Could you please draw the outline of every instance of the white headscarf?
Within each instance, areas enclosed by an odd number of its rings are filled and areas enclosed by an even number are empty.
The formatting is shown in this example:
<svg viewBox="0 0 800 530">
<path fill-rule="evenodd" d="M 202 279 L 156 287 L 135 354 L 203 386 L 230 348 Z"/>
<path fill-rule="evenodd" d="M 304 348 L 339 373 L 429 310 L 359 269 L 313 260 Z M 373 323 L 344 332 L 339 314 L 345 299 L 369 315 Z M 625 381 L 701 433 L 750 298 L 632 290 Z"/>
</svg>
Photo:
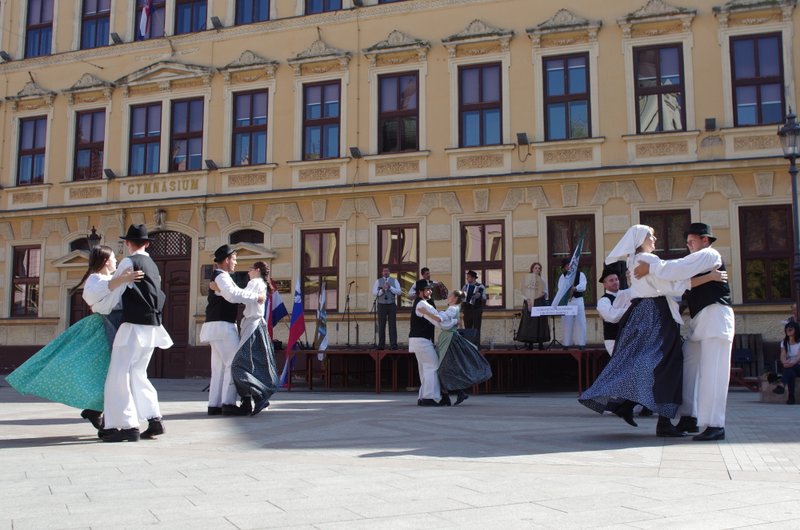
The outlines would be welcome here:
<svg viewBox="0 0 800 530">
<path fill-rule="evenodd" d="M 636 253 L 636 249 L 641 246 L 647 236 L 652 231 L 650 226 L 638 224 L 630 227 L 622 238 L 612 250 L 606 258 L 605 263 L 609 265 L 621 260 L 626 260 L 628 267 L 631 268 L 633 258 Z"/>
</svg>

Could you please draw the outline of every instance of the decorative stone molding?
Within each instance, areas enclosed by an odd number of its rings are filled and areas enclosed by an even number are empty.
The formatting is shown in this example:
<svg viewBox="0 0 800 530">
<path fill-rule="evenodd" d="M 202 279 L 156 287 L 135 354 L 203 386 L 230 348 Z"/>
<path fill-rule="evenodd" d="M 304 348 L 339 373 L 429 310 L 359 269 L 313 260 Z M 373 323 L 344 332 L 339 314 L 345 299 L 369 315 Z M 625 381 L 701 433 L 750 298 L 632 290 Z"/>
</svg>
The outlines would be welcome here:
<svg viewBox="0 0 800 530">
<path fill-rule="evenodd" d="M 227 180 L 229 188 L 258 187 L 265 187 L 267 184 L 267 177 L 266 173 L 248 173 L 244 174 L 236 174 L 228 175 Z"/>
<path fill-rule="evenodd" d="M 754 175 L 754 182 L 757 196 L 764 197 L 773 196 L 774 178 L 774 172 L 756 172 Z"/>
<path fill-rule="evenodd" d="M 755 25 L 773 22 L 791 23 L 793 10 L 796 5 L 796 0 L 731 0 L 720 6 L 713 7 L 713 11 L 718 20 L 721 29 L 726 29 L 731 25 Z"/>
<path fill-rule="evenodd" d="M 532 144 L 537 166 L 547 169 L 596 167 L 601 165 L 602 145 L 605 141 L 603 137 L 569 140 L 537 142 Z"/>
<path fill-rule="evenodd" d="M 301 223 L 304 221 L 299 209 L 297 203 L 279 203 L 277 204 L 272 204 L 267 207 L 263 220 L 263 223 L 271 228 L 279 218 L 285 217 L 290 223 Z"/>
<path fill-rule="evenodd" d="M 419 62 L 425 61 L 430 47 L 429 41 L 414 38 L 398 30 L 392 30 L 386 39 L 362 50 L 369 62 L 370 66 L 375 67 L 379 62 L 391 62 L 392 59 L 399 61 L 408 55 L 408 59 L 401 62 L 406 62 L 414 58 Z"/>
<path fill-rule="evenodd" d="M 336 158 L 334 159 L 325 159 L 302 161 L 290 161 L 286 163 L 292 168 L 292 187 L 309 187 L 339 185 L 345 184 L 348 158 Z"/>
<path fill-rule="evenodd" d="M 581 17 L 566 9 L 559 9 L 552 17 L 532 28 L 525 30 L 536 49 L 544 45 L 560 46 L 573 44 L 579 42 L 596 42 L 599 30 L 603 22 L 599 20 L 591 20 Z"/>
<path fill-rule="evenodd" d="M 252 225 L 253 213 L 253 204 L 244 204 L 239 206 L 239 216 L 241 225 L 245 227 Z"/>
<path fill-rule="evenodd" d="M 279 62 L 278 61 L 266 59 L 249 50 L 244 50 L 238 58 L 219 69 L 223 76 L 224 81 L 227 85 L 233 81 L 244 82 L 250 82 L 264 78 L 270 79 L 274 79 Z"/>
<path fill-rule="evenodd" d="M 391 213 L 392 217 L 405 217 L 405 195 L 397 194 L 399 195 L 393 195 L 390 197 Z"/>
<path fill-rule="evenodd" d="M 326 212 L 327 200 L 323 199 L 319 200 L 312 200 L 312 220 L 315 222 L 321 222 L 325 221 L 326 217 Z"/>
<path fill-rule="evenodd" d="M 487 212 L 489 211 L 489 189 L 479 189 L 473 191 L 474 210 L 476 213 Z"/>
<path fill-rule="evenodd" d="M 318 39 L 311 44 L 307 49 L 302 51 L 292 58 L 286 61 L 293 69 L 296 76 L 314 73 L 322 73 L 334 70 L 344 70 L 347 66 L 351 58 L 350 52 L 344 51 L 330 46 L 320 39 Z"/>
<path fill-rule="evenodd" d="M 92 199 L 99 199 L 103 197 L 103 188 L 100 186 L 83 186 L 81 187 L 71 187 L 68 192 L 67 199 L 70 201 L 76 201 Z"/>
<path fill-rule="evenodd" d="M 581 149 L 568 149 L 548 150 L 543 152 L 543 163 L 548 165 L 557 164 L 566 164 L 570 163 L 591 161 L 593 158 L 593 153 L 591 148 L 583 148 Z"/>
<path fill-rule="evenodd" d="M 8 96 L 6 99 L 11 102 L 11 106 L 13 111 L 39 108 L 44 105 L 52 107 L 56 93 L 52 91 L 45 89 L 33 81 L 29 81 L 15 96 Z"/>
<path fill-rule="evenodd" d="M 194 214 L 194 210 L 187 209 L 185 210 L 179 210 L 177 218 L 178 223 L 185 225 L 189 225 Z"/>
<path fill-rule="evenodd" d="M 477 46 L 469 46 L 479 44 L 496 44 L 499 48 L 498 52 L 509 52 L 510 41 L 514 34 L 513 30 L 502 29 L 494 27 L 478 19 L 474 19 L 461 32 L 454 34 L 442 39 L 442 42 L 448 51 L 449 57 L 454 59 L 459 53 L 459 48 L 464 48 L 472 51 L 471 55 L 489 53 L 496 50 Z"/>
<path fill-rule="evenodd" d="M 439 193 L 425 193 L 422 198 L 415 213 L 418 216 L 427 216 L 436 208 L 444 208 L 448 214 L 459 214 L 463 213 L 463 209 L 455 192 L 441 192 Z"/>
<path fill-rule="evenodd" d="M 145 215 L 144 213 L 140 212 L 136 212 L 131 214 L 131 224 L 146 224 Z M 227 214 L 225 218 L 226 219 L 225 224 L 230 223 L 227 219 Z"/>
<path fill-rule="evenodd" d="M 733 140 L 733 147 L 735 152 L 744 151 L 748 151 L 772 149 L 780 147 L 779 137 L 773 133 L 772 135 L 761 135 L 743 136 L 735 137 Z"/>
<path fill-rule="evenodd" d="M 331 180 L 337 179 L 340 175 L 340 169 L 337 167 L 318 167 L 314 168 L 310 168 L 300 169 L 298 172 L 298 181 L 307 183 L 311 182 Z"/>
<path fill-rule="evenodd" d="M 211 207 L 207 209 L 206 216 L 206 223 L 210 223 L 213 222 L 217 224 L 220 230 L 224 230 L 231 222 L 227 212 L 227 209 L 223 207 Z"/>
<path fill-rule="evenodd" d="M 743 197 L 732 175 L 717 175 L 715 176 L 699 176 L 694 178 L 687 194 L 687 199 L 696 200 L 702 199 L 707 193 L 716 192 L 721 193 L 726 199 L 738 198 Z"/>
<path fill-rule="evenodd" d="M 662 142 L 642 143 L 636 144 L 636 158 L 649 158 L 664 157 L 686 155 L 689 151 L 687 142 Z"/>
<path fill-rule="evenodd" d="M 775 126 L 762 126 L 730 128 L 721 129 L 720 134 L 724 142 L 725 148 L 725 156 L 728 158 L 740 158 L 754 156 L 782 156 L 782 150 L 779 138 L 775 132 Z"/>
<path fill-rule="evenodd" d="M 33 220 L 25 220 L 20 223 L 21 232 L 20 230 L 22 239 L 30 239 L 32 236 L 32 232 Z"/>
<path fill-rule="evenodd" d="M 115 84 L 97 77 L 90 73 L 84 73 L 77 82 L 73 84 L 70 88 L 63 90 L 62 93 L 66 95 L 68 104 L 72 105 L 76 102 L 93 102 L 101 99 L 110 100 Z"/>
<path fill-rule="evenodd" d="M 649 0 L 645 5 L 637 10 L 617 19 L 618 24 L 622 30 L 624 38 L 628 39 L 632 37 L 634 28 L 638 25 L 648 24 L 655 35 L 670 32 L 689 32 L 692 21 L 697 12 L 697 10 L 674 6 L 663 0 Z M 668 28 L 660 30 L 652 27 L 658 25 Z M 676 22 L 680 24 L 669 24 Z"/>
<path fill-rule="evenodd" d="M 493 168 L 501 168 L 504 163 L 504 156 L 501 154 L 476 154 L 478 155 L 473 155 L 458 157 L 456 163 L 456 168 L 460 171 L 467 170 Z"/>
<path fill-rule="evenodd" d="M 674 178 L 655 178 L 656 197 L 658 202 L 667 202 L 672 201 L 673 194 Z"/>
<path fill-rule="evenodd" d="M 152 91 L 168 92 L 174 89 L 187 88 L 202 85 L 209 88 L 212 77 L 216 70 L 211 67 L 165 60 L 151 64 L 115 81 L 116 85 L 122 87 L 124 96 Z"/>
<path fill-rule="evenodd" d="M 419 160 L 410 160 L 400 161 L 397 160 L 393 161 L 375 162 L 375 176 L 382 177 L 386 176 L 399 175 L 419 172 Z"/>
<path fill-rule="evenodd" d="M 666 162 L 685 162 L 697 160 L 698 140 L 700 132 L 696 130 L 690 131 L 677 131 L 658 133 L 623 135 L 623 140 L 627 145 L 628 155 L 630 163 L 653 163 L 655 158 L 659 163 Z"/>
<path fill-rule="evenodd" d="M 486 146 L 451 148 L 444 149 L 448 155 L 451 174 L 463 176 L 470 175 L 482 175 L 494 173 L 503 173 L 511 170 L 511 152 L 516 148 L 516 144 L 502 144 Z"/>
<path fill-rule="evenodd" d="M 12 205 L 30 205 L 38 203 L 42 203 L 44 200 L 44 191 L 30 191 L 28 192 L 17 192 L 11 194 L 11 201 Z"/>
<path fill-rule="evenodd" d="M 347 220 L 351 218 L 353 214 L 361 214 L 370 219 L 376 218 L 380 217 L 380 213 L 375 203 L 374 198 L 370 197 L 364 197 L 366 198 L 350 199 L 344 199 L 340 205 L 339 209 L 336 216 L 336 220 L 341 221 Z"/>
<path fill-rule="evenodd" d="M 578 200 L 578 184 L 562 184 L 561 187 L 562 202 L 564 207 L 576 207 Z"/>
<path fill-rule="evenodd" d="M 598 184 L 593 198 L 590 204 L 595 205 L 605 205 L 611 198 L 622 198 L 627 204 L 645 202 L 635 182 L 633 181 L 621 181 L 619 182 L 602 182 Z"/>
<path fill-rule="evenodd" d="M 52 218 L 50 219 L 45 219 L 42 224 L 39 235 L 39 238 L 47 238 L 54 232 L 58 232 L 61 238 L 62 239 L 66 238 L 70 232 L 66 218 Z"/>
<path fill-rule="evenodd" d="M 7 241 L 11 241 L 15 239 L 13 227 L 10 222 L 2 222 L 0 225 L 0 236 Z"/>
<path fill-rule="evenodd" d="M 550 206 L 542 186 L 535 186 L 534 187 L 518 188 L 509 188 L 506 194 L 506 197 L 500 209 L 502 211 L 511 211 L 515 209 L 521 204 L 525 203 L 531 205 L 534 209 L 549 208 Z"/>
</svg>

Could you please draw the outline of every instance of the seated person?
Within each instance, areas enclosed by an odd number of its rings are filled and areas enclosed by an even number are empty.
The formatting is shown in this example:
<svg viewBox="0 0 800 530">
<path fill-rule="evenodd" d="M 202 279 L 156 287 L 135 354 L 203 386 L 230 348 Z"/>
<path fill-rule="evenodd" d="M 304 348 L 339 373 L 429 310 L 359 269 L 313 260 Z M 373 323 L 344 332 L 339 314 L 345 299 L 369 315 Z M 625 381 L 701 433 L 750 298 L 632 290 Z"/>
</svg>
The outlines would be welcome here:
<svg viewBox="0 0 800 530">
<path fill-rule="evenodd" d="M 795 404 L 795 379 L 800 373 L 800 331 L 800 325 L 795 321 L 789 321 L 785 327 L 785 337 L 781 344 L 781 349 L 780 360 L 782 368 L 782 372 L 781 379 L 784 384 L 788 394 L 786 404 Z M 781 394 L 785 391 L 783 386 L 779 386 L 774 389 L 774 393 Z"/>
</svg>

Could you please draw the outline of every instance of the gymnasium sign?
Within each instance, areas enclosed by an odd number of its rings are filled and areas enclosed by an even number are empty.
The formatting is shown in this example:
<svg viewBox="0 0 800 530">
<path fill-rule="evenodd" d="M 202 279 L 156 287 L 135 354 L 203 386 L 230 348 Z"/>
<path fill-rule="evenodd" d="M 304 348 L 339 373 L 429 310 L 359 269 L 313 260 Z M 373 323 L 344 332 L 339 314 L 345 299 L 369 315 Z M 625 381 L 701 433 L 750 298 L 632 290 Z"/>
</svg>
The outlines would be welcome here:
<svg viewBox="0 0 800 530">
<path fill-rule="evenodd" d="M 120 192 L 122 199 L 161 198 L 166 198 L 178 196 L 191 196 L 199 194 L 205 194 L 206 190 L 206 185 L 205 180 L 195 176 L 190 177 L 172 177 L 162 178 L 156 177 L 145 180 L 138 180 L 135 182 L 128 182 L 122 183 Z"/>
</svg>

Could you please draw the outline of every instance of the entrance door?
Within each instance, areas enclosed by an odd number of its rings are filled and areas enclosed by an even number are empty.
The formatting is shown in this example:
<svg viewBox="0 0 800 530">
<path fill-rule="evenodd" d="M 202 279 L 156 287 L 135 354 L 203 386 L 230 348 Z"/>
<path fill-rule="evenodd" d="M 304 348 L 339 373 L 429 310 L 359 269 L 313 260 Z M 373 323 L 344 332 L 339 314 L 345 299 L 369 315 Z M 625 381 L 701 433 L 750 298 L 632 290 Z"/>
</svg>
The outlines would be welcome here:
<svg viewBox="0 0 800 530">
<path fill-rule="evenodd" d="M 186 354 L 189 335 L 191 260 L 191 238 L 178 232 L 164 231 L 151 234 L 151 243 L 147 251 L 158 266 L 162 281 L 162 289 L 167 297 L 163 313 L 163 324 L 175 344 L 168 350 L 156 349 L 148 369 L 148 377 L 184 378 L 186 374 Z"/>
</svg>

